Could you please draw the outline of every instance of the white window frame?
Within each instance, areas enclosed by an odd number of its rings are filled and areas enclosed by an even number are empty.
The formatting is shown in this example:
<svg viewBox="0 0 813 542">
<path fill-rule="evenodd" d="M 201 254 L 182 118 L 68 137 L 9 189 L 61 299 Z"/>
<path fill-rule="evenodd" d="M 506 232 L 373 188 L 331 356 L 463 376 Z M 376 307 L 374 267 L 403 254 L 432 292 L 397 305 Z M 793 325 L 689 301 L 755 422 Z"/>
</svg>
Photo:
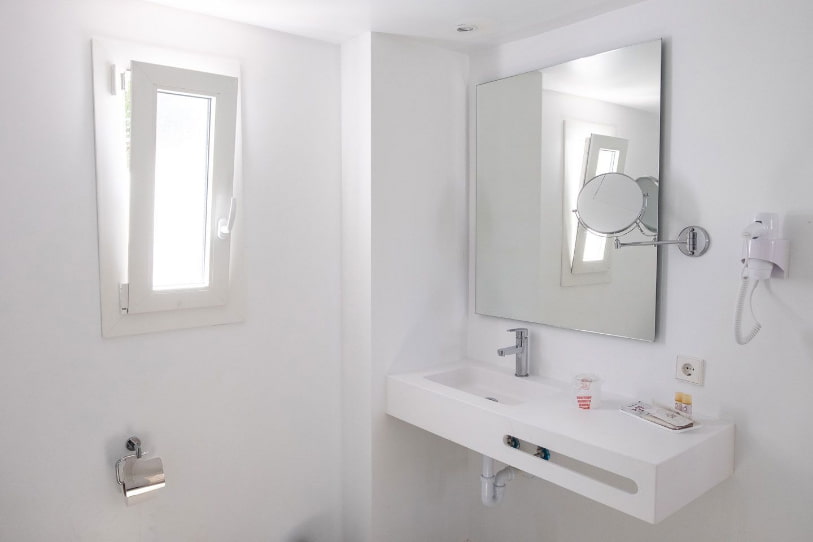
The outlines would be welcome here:
<svg viewBox="0 0 813 542">
<path fill-rule="evenodd" d="M 236 111 L 237 79 L 233 77 L 134 61 L 131 63 L 132 97 L 131 198 L 129 249 L 129 296 L 128 313 L 135 313 L 223 305 L 228 302 L 228 258 L 230 235 L 221 236 L 217 235 L 217 222 L 228 219 L 233 193 L 233 179 Z M 158 91 L 169 91 L 196 95 L 215 99 L 214 118 L 214 130 L 210 152 L 212 161 L 210 187 L 210 211 L 208 219 L 208 283 L 206 287 L 166 290 L 155 290 L 152 283 L 153 269 L 155 175 L 156 153 L 156 118 Z"/>
<path fill-rule="evenodd" d="M 235 61 L 104 39 L 93 39 L 93 74 L 95 117 L 102 335 L 108 337 L 243 321 L 245 302 L 241 232 L 241 162 L 239 64 Z M 155 100 L 157 89 L 213 97 L 217 100 L 214 115 L 215 132 L 214 136 L 208 222 L 209 282 L 207 287 L 153 290 L 152 283 L 153 215 L 155 157 Z M 131 171 L 127 168 L 123 73 L 132 68 L 133 100 Z"/>
</svg>

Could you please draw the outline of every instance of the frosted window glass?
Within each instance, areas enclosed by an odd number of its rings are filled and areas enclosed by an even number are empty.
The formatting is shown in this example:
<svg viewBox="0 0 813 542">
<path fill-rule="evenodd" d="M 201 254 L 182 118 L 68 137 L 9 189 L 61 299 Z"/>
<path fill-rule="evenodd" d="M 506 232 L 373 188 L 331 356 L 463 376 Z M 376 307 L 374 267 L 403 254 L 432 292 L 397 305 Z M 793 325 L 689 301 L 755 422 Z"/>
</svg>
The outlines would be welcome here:
<svg viewBox="0 0 813 542">
<path fill-rule="evenodd" d="M 617 172 L 619 152 L 615 150 L 601 148 L 599 152 L 596 171 L 596 176 L 606 173 Z"/>
<path fill-rule="evenodd" d="M 586 231 L 585 234 L 583 256 L 582 260 L 585 262 L 591 262 L 602 261 L 605 256 L 605 252 L 606 238 L 594 234 Z"/>
<path fill-rule="evenodd" d="M 606 238 L 594 234 L 590 232 L 585 232 L 584 247 L 582 260 L 585 262 L 596 262 L 604 260 L 605 256 Z M 598 157 L 596 171 L 596 175 L 600 175 L 606 173 L 616 172 L 618 165 L 619 152 L 615 150 L 601 148 Z"/>
<path fill-rule="evenodd" d="M 155 170 L 153 264 L 153 290 L 205 287 L 209 284 L 208 261 L 210 158 L 210 139 L 213 98 L 158 91 L 157 96 Z"/>
</svg>

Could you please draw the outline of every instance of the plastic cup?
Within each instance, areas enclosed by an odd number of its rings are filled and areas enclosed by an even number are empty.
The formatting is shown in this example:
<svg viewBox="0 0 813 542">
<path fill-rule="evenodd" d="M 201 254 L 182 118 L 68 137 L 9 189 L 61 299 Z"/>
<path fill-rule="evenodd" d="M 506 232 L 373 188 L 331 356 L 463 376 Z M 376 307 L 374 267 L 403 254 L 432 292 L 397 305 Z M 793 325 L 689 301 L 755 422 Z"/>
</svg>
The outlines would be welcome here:
<svg viewBox="0 0 813 542">
<path fill-rule="evenodd" d="M 573 390 L 578 408 L 585 410 L 596 409 L 600 407 L 601 391 L 601 379 L 595 375 L 589 374 L 579 374 L 574 379 Z"/>
</svg>

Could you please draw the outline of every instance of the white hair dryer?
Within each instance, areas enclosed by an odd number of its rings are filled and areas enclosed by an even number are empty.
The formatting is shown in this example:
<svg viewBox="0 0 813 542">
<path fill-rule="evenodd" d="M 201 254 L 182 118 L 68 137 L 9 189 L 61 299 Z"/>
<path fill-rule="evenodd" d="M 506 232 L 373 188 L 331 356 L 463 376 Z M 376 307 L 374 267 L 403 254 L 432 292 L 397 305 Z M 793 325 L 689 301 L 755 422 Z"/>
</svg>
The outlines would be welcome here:
<svg viewBox="0 0 813 542">
<path fill-rule="evenodd" d="M 736 342 L 741 345 L 745 345 L 753 339 L 761 329 L 761 325 L 753 314 L 753 294 L 760 281 L 767 280 L 771 278 L 787 278 L 787 273 L 789 254 L 789 240 L 777 238 L 781 230 L 778 213 L 758 213 L 755 217 L 753 222 L 747 226 L 743 232 L 744 241 L 742 252 L 743 272 L 735 312 L 734 332 Z M 746 298 L 754 324 L 749 332 L 742 334 L 742 319 Z"/>
</svg>

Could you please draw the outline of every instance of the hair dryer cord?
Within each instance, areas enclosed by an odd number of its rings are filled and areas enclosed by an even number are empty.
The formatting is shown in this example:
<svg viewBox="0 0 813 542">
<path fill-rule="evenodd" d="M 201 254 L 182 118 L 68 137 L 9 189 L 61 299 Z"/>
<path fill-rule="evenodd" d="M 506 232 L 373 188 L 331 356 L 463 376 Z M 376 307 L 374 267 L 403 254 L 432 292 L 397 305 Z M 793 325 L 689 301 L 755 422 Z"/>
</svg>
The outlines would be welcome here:
<svg viewBox="0 0 813 542">
<path fill-rule="evenodd" d="M 735 312 L 734 333 L 737 344 L 744 345 L 748 343 L 757 335 L 761 328 L 761 324 L 757 320 L 753 312 L 753 294 L 759 284 L 759 280 L 743 278 L 740 287 Z M 755 323 L 752 329 L 743 337 L 741 326 L 746 297 L 748 297 L 748 303 L 751 316 Z M 754 284 L 749 293 L 749 284 L 753 281 Z"/>
</svg>

